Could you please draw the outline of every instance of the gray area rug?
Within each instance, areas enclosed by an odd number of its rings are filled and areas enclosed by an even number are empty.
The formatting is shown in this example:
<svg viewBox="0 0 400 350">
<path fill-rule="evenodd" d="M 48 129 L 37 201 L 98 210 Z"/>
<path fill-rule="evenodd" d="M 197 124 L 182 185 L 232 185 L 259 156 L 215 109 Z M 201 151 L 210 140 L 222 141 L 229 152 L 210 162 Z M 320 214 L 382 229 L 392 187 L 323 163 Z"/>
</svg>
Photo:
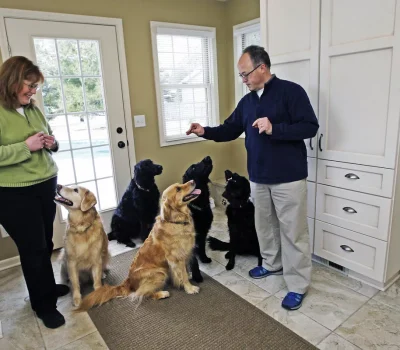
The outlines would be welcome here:
<svg viewBox="0 0 400 350">
<path fill-rule="evenodd" d="M 200 284 L 200 293 L 196 295 L 188 295 L 182 290 L 177 290 L 169 285 L 166 289 L 171 293 L 170 298 L 156 301 L 148 300 L 138 306 L 128 298 L 121 298 L 113 300 L 100 307 L 96 307 L 88 311 L 90 316 L 107 345 L 112 350 L 126 349 L 147 350 L 175 349 L 179 350 L 212 349 L 240 349 L 297 350 L 316 349 L 315 347 L 266 314 L 202 272 L 205 281 Z M 129 252 L 113 257 L 110 264 L 111 269 L 106 279 L 106 283 L 113 285 L 118 284 L 126 278 L 133 257 L 137 250 Z"/>
</svg>

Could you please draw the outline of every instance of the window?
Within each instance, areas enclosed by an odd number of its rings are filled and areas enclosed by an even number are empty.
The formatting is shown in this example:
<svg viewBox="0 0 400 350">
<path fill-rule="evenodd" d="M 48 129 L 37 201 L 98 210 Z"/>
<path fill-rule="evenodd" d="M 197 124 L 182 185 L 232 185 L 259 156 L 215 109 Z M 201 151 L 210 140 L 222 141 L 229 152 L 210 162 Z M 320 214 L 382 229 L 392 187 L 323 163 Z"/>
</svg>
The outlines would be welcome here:
<svg viewBox="0 0 400 350">
<path fill-rule="evenodd" d="M 239 24 L 233 27 L 234 54 L 234 64 L 235 98 L 236 105 L 239 103 L 240 99 L 246 95 L 249 91 L 246 85 L 242 83 L 242 79 L 238 76 L 237 63 L 242 53 L 245 48 L 251 45 L 261 45 L 260 22 L 258 18 L 254 20 Z M 242 133 L 239 138 L 244 138 L 246 134 Z"/>
<path fill-rule="evenodd" d="M 237 63 L 241 55 L 243 50 L 247 47 L 251 45 L 261 45 L 260 25 L 259 18 L 245 23 L 239 24 L 233 27 L 234 47 L 234 63 L 235 85 L 235 97 L 236 105 L 242 97 L 246 95 L 249 91 L 246 85 L 242 83 L 242 79 L 238 75 L 237 67 Z"/>
<path fill-rule="evenodd" d="M 218 94 L 216 56 L 215 28 L 165 23 L 151 22 L 154 68 L 159 122 L 160 142 L 161 146 L 166 146 L 183 143 L 204 140 L 193 135 L 187 136 L 186 132 L 191 122 L 197 122 L 204 126 L 216 126 L 219 120 L 218 111 Z"/>
</svg>

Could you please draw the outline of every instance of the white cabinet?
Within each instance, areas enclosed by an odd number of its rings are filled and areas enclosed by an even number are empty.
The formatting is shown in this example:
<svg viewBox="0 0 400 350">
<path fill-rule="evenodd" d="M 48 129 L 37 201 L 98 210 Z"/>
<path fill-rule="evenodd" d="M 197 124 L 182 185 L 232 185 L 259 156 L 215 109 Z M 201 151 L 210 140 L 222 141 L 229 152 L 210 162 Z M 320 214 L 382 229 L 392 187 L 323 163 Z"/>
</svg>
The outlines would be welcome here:
<svg viewBox="0 0 400 350">
<path fill-rule="evenodd" d="M 400 76 L 400 0 L 260 0 L 260 20 L 262 43 L 271 56 L 271 71 L 280 78 L 293 81 L 301 85 L 307 93 L 319 120 L 320 127 L 315 140 L 305 140 L 308 153 L 308 221 L 314 254 L 348 268 L 350 274 L 383 290 L 400 275 L 400 184 L 399 159 Z"/>
</svg>

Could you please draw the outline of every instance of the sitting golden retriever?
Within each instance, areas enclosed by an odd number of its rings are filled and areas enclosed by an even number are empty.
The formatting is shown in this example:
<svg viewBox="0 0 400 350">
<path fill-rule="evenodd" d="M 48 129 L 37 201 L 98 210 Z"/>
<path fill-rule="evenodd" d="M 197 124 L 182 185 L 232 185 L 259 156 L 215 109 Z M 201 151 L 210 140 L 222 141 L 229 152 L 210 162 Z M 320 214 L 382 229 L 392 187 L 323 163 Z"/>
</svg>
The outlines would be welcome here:
<svg viewBox="0 0 400 350">
<path fill-rule="evenodd" d="M 118 286 L 105 285 L 91 293 L 83 299 L 78 311 L 88 310 L 95 305 L 100 305 L 116 297 L 125 297 L 133 293 L 133 297 L 148 297 L 156 300 L 169 297 L 169 292 L 162 290 L 170 274 L 173 284 L 178 288 L 182 286 L 187 294 L 194 294 L 199 292 L 199 287 L 193 285 L 189 282 L 187 266 L 195 244 L 195 233 L 192 218 L 187 204 L 198 197 L 201 191 L 197 189 L 193 180 L 183 184 L 175 184 L 168 187 L 163 193 L 161 201 L 161 209 L 152 230 L 133 260 L 129 272 L 128 278 Z"/>
<path fill-rule="evenodd" d="M 62 257 L 61 274 L 63 280 L 70 280 L 72 286 L 73 306 L 79 306 L 81 301 L 80 282 L 84 282 L 88 279 L 86 273 L 91 272 L 94 288 L 99 289 L 102 285 L 102 277 L 109 259 L 108 244 L 108 240 L 103 225 L 102 221 L 95 207 L 97 201 L 95 195 L 90 191 L 83 187 L 70 188 L 65 186 L 57 185 L 57 193 L 55 198 L 55 202 L 60 204 L 68 210 L 67 228 L 64 241 L 64 249 Z"/>
</svg>

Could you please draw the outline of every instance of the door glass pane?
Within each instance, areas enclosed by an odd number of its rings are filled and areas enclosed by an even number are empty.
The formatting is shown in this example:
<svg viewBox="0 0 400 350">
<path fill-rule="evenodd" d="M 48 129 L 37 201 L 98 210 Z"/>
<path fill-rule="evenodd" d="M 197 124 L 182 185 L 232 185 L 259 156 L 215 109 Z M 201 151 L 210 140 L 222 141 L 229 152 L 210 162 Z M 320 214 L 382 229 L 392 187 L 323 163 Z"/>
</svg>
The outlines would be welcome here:
<svg viewBox="0 0 400 350">
<path fill-rule="evenodd" d="M 99 211 L 114 209 L 117 203 L 115 180 L 108 126 L 108 121 L 106 101 L 104 97 L 104 83 L 102 73 L 99 42 L 95 40 L 83 40 L 52 38 L 34 38 L 34 45 L 36 53 L 36 60 L 45 76 L 43 91 L 44 112 L 56 138 L 60 145 L 59 151 L 53 154 L 59 168 L 58 182 L 63 185 L 81 185 L 89 189 L 96 195 L 98 202 L 97 207 Z M 66 211 L 62 209 L 62 218 L 66 218 Z"/>
<path fill-rule="evenodd" d="M 85 114 L 71 114 L 67 116 L 68 120 L 69 129 L 71 142 L 72 149 L 79 148 L 89 147 L 90 143 L 88 127 L 87 118 Z"/>
</svg>

